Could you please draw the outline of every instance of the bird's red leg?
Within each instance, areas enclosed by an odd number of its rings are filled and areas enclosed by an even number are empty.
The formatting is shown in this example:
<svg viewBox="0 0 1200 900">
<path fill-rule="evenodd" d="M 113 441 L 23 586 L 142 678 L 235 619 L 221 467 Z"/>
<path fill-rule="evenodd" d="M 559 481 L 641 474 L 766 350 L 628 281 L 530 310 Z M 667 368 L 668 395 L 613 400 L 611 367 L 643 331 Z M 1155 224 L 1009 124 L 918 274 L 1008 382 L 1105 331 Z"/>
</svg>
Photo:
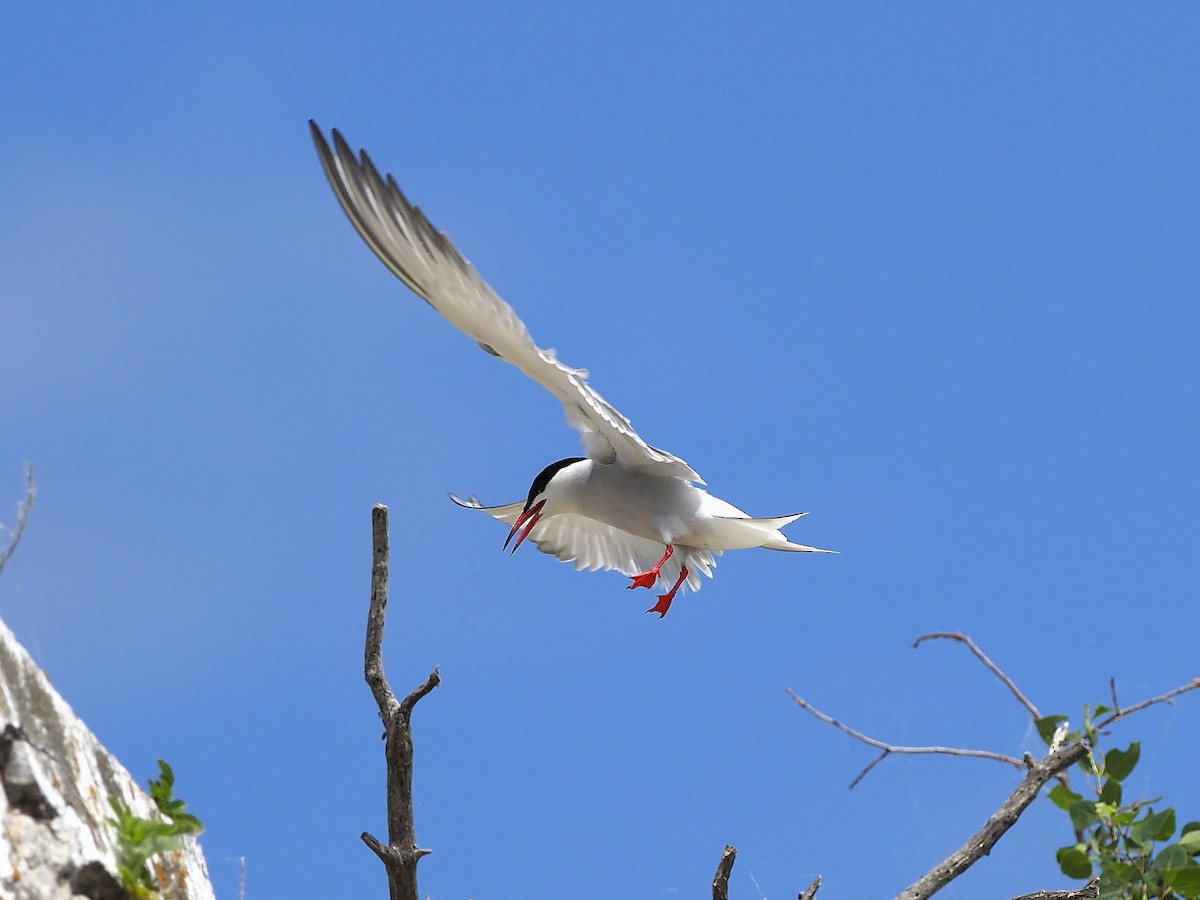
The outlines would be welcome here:
<svg viewBox="0 0 1200 900">
<path fill-rule="evenodd" d="M 676 594 L 688 575 L 688 569 L 684 565 L 676 582 L 669 592 L 658 597 L 658 601 L 655 606 L 645 612 L 659 612 L 660 619 L 666 615 Z"/>
<path fill-rule="evenodd" d="M 651 569 L 646 572 L 632 576 L 632 584 L 626 588 L 631 590 L 639 587 L 652 588 L 656 582 L 661 572 L 661 568 L 672 555 L 674 551 L 673 544 L 667 543 L 663 557 Z"/>
</svg>

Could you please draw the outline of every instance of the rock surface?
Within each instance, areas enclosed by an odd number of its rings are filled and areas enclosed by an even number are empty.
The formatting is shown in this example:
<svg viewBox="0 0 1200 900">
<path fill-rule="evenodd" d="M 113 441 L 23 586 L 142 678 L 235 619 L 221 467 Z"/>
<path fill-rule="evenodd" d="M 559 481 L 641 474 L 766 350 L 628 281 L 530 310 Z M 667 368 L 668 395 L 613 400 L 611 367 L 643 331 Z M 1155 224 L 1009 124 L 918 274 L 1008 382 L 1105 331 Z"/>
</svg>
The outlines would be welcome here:
<svg viewBox="0 0 1200 900">
<path fill-rule="evenodd" d="M 154 803 L 123 766 L 105 749 L 58 694 L 5 624 L 0 620 L 0 774 L 5 802 L 0 821 L 0 898 L 15 900 L 67 900 L 84 897 L 94 900 L 127 900 L 128 895 L 116 877 L 118 846 L 108 798 L 117 795 L 139 818 L 158 818 Z M 164 900 L 215 900 L 202 851 L 194 838 L 184 838 L 185 848 L 152 858 Z"/>
</svg>

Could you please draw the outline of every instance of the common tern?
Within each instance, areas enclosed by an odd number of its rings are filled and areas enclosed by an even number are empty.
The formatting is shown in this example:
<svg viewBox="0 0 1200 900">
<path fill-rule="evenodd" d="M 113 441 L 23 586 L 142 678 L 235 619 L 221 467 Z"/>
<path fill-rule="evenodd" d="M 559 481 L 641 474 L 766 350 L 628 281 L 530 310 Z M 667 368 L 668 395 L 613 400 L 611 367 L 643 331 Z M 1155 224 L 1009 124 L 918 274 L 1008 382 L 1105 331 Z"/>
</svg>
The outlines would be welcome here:
<svg viewBox="0 0 1200 900">
<path fill-rule="evenodd" d="M 756 519 L 698 486 L 705 482 L 683 459 L 644 442 L 625 417 L 590 387 L 587 371 L 562 364 L 554 350 L 539 348 L 514 310 L 480 276 L 474 268 L 404 195 L 391 174 L 383 178 L 364 149 L 357 158 L 337 129 L 332 131 L 332 149 L 316 123 L 310 120 L 311 135 L 331 186 L 349 220 L 376 255 L 410 289 L 492 355 L 514 365 L 563 402 L 569 424 L 581 432 L 586 456 L 563 459 L 546 466 L 534 479 L 525 500 L 495 507 L 449 495 L 457 505 L 482 511 L 511 527 L 503 546 L 514 551 L 528 538 L 542 551 L 582 569 L 616 570 L 633 579 L 629 589 L 671 585 L 648 611 L 664 616 L 682 587 L 699 590 L 701 573 L 709 577 L 722 551 L 757 547 L 790 552 L 834 552 L 791 542 L 779 529 L 806 514 Z"/>
</svg>

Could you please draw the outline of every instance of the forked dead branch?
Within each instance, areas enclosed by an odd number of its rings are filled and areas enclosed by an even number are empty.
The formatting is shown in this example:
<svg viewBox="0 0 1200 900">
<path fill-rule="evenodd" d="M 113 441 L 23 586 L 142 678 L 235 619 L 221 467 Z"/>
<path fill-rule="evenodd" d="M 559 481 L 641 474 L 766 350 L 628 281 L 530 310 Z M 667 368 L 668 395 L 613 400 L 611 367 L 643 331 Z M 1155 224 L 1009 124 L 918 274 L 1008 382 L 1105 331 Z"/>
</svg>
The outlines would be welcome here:
<svg viewBox="0 0 1200 900">
<path fill-rule="evenodd" d="M 384 844 L 368 832 L 362 834 L 362 839 L 381 860 L 387 870 L 390 900 L 419 900 L 416 872 L 418 860 L 432 851 L 416 846 L 412 795 L 413 751 L 411 716 L 416 703 L 441 683 L 437 669 L 402 701 L 398 701 L 384 672 L 382 661 L 382 644 L 388 597 L 389 563 L 388 508 L 377 504 L 372 511 L 373 556 L 370 609 L 367 626 L 365 653 L 365 678 L 376 700 L 385 729 L 385 753 L 387 765 L 387 800 L 388 844 Z"/>
</svg>

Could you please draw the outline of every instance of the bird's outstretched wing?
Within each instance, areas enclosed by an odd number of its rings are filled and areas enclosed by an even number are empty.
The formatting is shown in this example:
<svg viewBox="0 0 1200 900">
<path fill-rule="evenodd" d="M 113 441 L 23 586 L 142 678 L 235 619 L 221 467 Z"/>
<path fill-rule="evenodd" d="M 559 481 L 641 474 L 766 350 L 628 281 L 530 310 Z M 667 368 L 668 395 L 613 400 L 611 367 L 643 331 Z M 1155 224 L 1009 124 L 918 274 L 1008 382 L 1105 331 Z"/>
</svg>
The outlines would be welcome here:
<svg viewBox="0 0 1200 900">
<path fill-rule="evenodd" d="M 540 350 L 516 313 L 479 275 L 444 233 L 438 232 L 419 209 L 408 201 L 390 174 L 382 177 L 364 150 L 357 158 L 336 128 L 332 133 L 332 149 L 316 123 L 310 120 L 312 136 L 326 174 L 345 213 L 366 243 L 399 279 L 458 328 L 477 341 L 484 350 L 512 364 L 554 394 L 564 405 L 569 423 L 581 431 L 587 456 L 605 464 L 617 461 L 632 469 L 704 483 L 697 473 L 681 459 L 647 444 L 634 430 L 628 420 L 587 383 L 588 371 L 567 366 L 557 360 L 554 350 Z"/>
<path fill-rule="evenodd" d="M 593 519 L 570 514 L 558 514 L 538 520 L 529 538 L 543 552 L 555 556 L 562 561 L 574 563 L 577 570 L 615 570 L 629 576 L 647 572 L 662 556 L 663 544 L 635 536 Z M 662 583 L 669 585 L 674 583 L 684 562 L 690 567 L 686 585 L 693 591 L 698 591 L 701 585 L 700 574 L 711 577 L 719 553 L 689 548 L 686 553 L 676 553 L 663 565 L 660 576 Z M 515 523 L 525 504 L 521 502 L 495 507 L 486 507 L 476 498 L 463 499 L 451 494 L 451 499 L 460 506 L 481 511 L 510 526 Z"/>
</svg>

